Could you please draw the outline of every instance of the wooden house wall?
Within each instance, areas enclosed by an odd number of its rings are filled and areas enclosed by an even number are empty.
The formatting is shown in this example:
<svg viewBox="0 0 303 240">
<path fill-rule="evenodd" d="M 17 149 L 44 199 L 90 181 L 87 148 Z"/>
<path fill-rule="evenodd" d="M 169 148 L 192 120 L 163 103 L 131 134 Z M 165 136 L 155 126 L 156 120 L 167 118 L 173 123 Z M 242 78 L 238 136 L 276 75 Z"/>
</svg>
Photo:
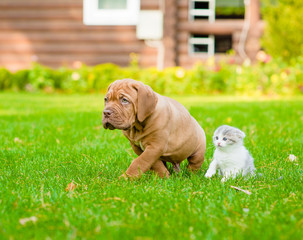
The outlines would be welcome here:
<svg viewBox="0 0 303 240">
<path fill-rule="evenodd" d="M 218 19 L 211 23 L 206 20 L 199 20 L 189 21 L 188 12 L 188 0 L 175 0 L 178 7 L 177 12 L 177 46 L 176 53 L 177 57 L 176 61 L 178 65 L 185 67 L 191 67 L 198 61 L 202 61 L 208 58 L 207 55 L 203 56 L 199 55 L 190 55 L 188 49 L 188 40 L 191 34 L 214 35 L 232 35 L 232 46 L 236 54 L 234 58 L 235 62 L 239 63 L 244 60 L 240 58 L 238 50 L 241 32 L 244 24 L 244 19 Z M 246 39 L 245 50 L 248 57 L 252 60 L 254 60 L 256 55 L 260 48 L 259 40 L 261 36 L 264 27 L 262 21 L 260 21 L 260 9 L 259 0 L 250 0 L 250 6 L 245 10 L 250 12 L 250 29 Z M 223 59 L 227 57 L 226 54 L 214 54 L 217 60 Z"/>
<path fill-rule="evenodd" d="M 73 66 L 79 61 L 89 65 L 94 65 L 107 62 L 111 62 L 123 66 L 129 65 L 131 52 L 139 55 L 139 64 L 144 67 L 157 65 L 157 50 L 146 45 L 144 41 L 136 39 L 136 26 L 87 26 L 83 24 L 83 0 L 0 0 L 0 66 L 5 66 L 12 70 L 30 67 L 31 62 L 35 61 L 48 66 L 57 67 L 64 65 Z M 165 9 L 164 20 L 164 34 L 163 38 L 164 50 L 164 67 L 179 65 L 185 67 L 190 67 L 198 61 L 205 59 L 200 56 L 190 56 L 188 52 L 188 40 L 191 34 L 210 34 L 221 35 L 232 34 L 233 48 L 237 49 L 244 20 L 217 20 L 213 23 L 204 20 L 188 21 L 188 0 L 163 0 L 166 4 L 160 6 L 160 0 L 141 0 L 141 9 L 146 10 L 160 9 Z M 258 11 L 259 0 L 251 0 L 252 6 L 252 28 L 247 39 L 246 49 L 250 58 L 254 57 L 259 48 L 258 42 L 261 34 Z M 224 57 L 224 54 L 216 56 Z"/>
<path fill-rule="evenodd" d="M 156 66 L 156 50 L 147 46 L 141 41 L 136 38 L 136 26 L 87 26 L 83 24 L 83 0 L 0 0 L 0 66 L 5 66 L 12 70 L 29 67 L 32 61 L 35 61 L 48 66 L 57 67 L 64 65 L 72 66 L 78 61 L 83 62 L 89 65 L 95 65 L 100 63 L 111 62 L 123 66 L 128 65 L 130 60 L 129 54 L 133 52 L 138 54 L 141 66 Z M 141 9 L 158 9 L 158 1 L 148 0 L 141 0 Z"/>
</svg>

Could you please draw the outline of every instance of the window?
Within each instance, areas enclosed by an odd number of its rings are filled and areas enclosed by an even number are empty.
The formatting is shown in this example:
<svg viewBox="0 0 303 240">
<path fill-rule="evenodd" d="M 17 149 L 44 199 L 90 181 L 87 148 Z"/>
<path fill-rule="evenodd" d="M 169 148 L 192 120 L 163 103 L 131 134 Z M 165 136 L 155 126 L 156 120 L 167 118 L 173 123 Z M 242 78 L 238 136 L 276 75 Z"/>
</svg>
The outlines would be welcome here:
<svg viewBox="0 0 303 240">
<path fill-rule="evenodd" d="M 190 20 L 208 19 L 211 23 L 212 22 L 215 20 L 215 0 L 189 0 L 189 16 Z"/>
<path fill-rule="evenodd" d="M 140 7 L 140 0 L 83 0 L 83 18 L 84 24 L 89 25 L 135 25 L 137 24 Z"/>
<path fill-rule="evenodd" d="M 206 54 L 209 56 L 213 56 L 214 54 L 214 35 L 207 35 L 193 34 L 190 38 L 188 42 L 189 42 L 189 54 L 191 55 L 202 54 Z"/>
<path fill-rule="evenodd" d="M 196 20 L 207 19 L 211 22 L 215 21 L 215 19 L 243 19 L 244 17 L 245 11 L 245 7 L 244 0 L 189 0 L 189 16 L 190 20 Z"/>
<path fill-rule="evenodd" d="M 232 36 L 230 35 L 208 35 L 194 34 L 190 37 L 189 42 L 189 51 L 190 55 L 204 54 L 208 56 L 212 56 L 216 53 L 225 53 L 231 49 L 232 49 Z"/>
<path fill-rule="evenodd" d="M 216 0 L 216 9 L 215 11 L 216 19 L 243 19 L 245 14 L 245 9 L 244 0 Z"/>
<path fill-rule="evenodd" d="M 244 18 L 245 8 L 244 0 L 189 0 L 189 20 L 194 21 L 204 20 L 208 21 L 212 24 L 216 24 L 215 21 L 217 19 L 225 19 Z M 216 35 L 218 36 L 210 35 L 192 34 L 189 38 L 188 43 L 189 55 L 201 55 L 212 56 L 216 53 L 225 53 L 231 49 L 232 49 L 232 35 Z"/>
<path fill-rule="evenodd" d="M 232 35 L 216 35 L 215 38 L 215 53 L 227 53 L 228 51 L 232 49 Z"/>
</svg>

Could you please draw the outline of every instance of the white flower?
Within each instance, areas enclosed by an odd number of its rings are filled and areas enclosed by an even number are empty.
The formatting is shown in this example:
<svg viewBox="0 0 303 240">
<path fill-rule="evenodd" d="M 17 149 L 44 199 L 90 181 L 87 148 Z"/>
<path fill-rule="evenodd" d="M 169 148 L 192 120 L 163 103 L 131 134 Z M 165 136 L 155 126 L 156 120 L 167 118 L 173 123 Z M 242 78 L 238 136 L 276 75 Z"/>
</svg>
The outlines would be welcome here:
<svg viewBox="0 0 303 240">
<path fill-rule="evenodd" d="M 177 76 L 175 77 L 182 78 L 185 76 L 185 72 L 182 68 L 180 68 L 178 69 L 177 70 L 175 74 Z"/>
<path fill-rule="evenodd" d="M 236 71 L 236 73 L 240 75 L 242 72 L 242 67 L 241 66 L 237 66 Z"/>
<path fill-rule="evenodd" d="M 243 63 L 243 66 L 247 67 L 251 65 L 251 60 L 248 58 L 246 58 Z"/>
<path fill-rule="evenodd" d="M 267 58 L 267 54 L 263 51 L 259 51 L 256 56 L 256 59 L 261 62 L 265 62 L 266 58 Z"/>
<path fill-rule="evenodd" d="M 243 212 L 248 213 L 249 211 L 249 209 L 247 208 L 243 208 Z"/>
<path fill-rule="evenodd" d="M 80 78 L 80 74 L 76 72 L 73 72 L 71 76 L 71 77 L 74 81 L 78 81 Z"/>
<path fill-rule="evenodd" d="M 15 143 L 22 143 L 22 140 L 17 137 L 15 137 L 14 140 Z"/>
<path fill-rule="evenodd" d="M 289 159 L 292 163 L 293 162 L 297 160 L 297 157 L 295 155 L 291 154 L 289 155 Z"/>
<path fill-rule="evenodd" d="M 37 222 L 38 218 L 34 216 L 32 216 L 28 218 L 19 219 L 19 223 L 22 225 L 24 225 L 28 222 L 32 222 L 33 223 Z"/>
</svg>

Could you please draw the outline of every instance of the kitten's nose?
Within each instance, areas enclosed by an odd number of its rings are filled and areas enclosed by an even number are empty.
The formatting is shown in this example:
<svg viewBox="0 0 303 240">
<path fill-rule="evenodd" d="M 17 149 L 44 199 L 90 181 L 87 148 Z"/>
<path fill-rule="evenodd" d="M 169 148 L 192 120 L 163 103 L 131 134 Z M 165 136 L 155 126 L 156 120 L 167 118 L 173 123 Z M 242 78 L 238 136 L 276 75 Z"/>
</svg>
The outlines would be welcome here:
<svg viewBox="0 0 303 240">
<path fill-rule="evenodd" d="M 221 146 L 221 144 L 222 143 L 218 142 L 218 146 Z"/>
</svg>

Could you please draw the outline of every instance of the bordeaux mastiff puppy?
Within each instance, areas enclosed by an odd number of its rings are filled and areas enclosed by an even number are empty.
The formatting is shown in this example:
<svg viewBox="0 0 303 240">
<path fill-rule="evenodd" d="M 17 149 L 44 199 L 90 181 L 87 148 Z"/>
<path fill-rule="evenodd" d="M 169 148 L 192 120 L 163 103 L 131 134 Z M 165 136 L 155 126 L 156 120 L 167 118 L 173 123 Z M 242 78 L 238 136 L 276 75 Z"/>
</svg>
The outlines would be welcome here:
<svg viewBox="0 0 303 240">
<path fill-rule="evenodd" d="M 199 170 L 204 160 L 206 144 L 206 140 L 204 131 L 195 119 L 189 113 L 183 105 L 173 99 L 160 95 L 155 92 L 148 86 L 138 81 L 130 79 L 124 79 L 113 82 L 108 88 L 105 98 L 105 106 L 103 113 L 102 124 L 105 129 L 120 129 L 128 139 L 134 152 L 138 155 L 132 162 L 123 177 L 138 177 L 149 170 L 153 170 L 161 177 L 168 177 L 169 173 L 166 167 L 166 162 L 171 162 L 174 166 L 174 170 L 179 170 L 179 165 L 184 159 L 188 159 L 188 168 L 191 170 Z"/>
</svg>

